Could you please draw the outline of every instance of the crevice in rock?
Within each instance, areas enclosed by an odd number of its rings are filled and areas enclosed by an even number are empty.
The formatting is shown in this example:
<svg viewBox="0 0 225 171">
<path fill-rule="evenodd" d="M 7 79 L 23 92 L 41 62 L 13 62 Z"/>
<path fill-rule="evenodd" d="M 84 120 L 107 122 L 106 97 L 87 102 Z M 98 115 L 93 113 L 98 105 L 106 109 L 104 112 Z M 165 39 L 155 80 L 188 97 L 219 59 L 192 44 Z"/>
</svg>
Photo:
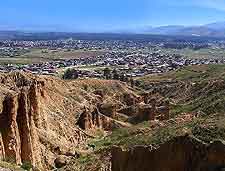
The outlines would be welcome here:
<svg viewBox="0 0 225 171">
<path fill-rule="evenodd" d="M 4 146 L 5 159 L 8 161 L 18 163 L 16 164 L 21 164 L 21 157 L 20 150 L 21 152 L 20 145 L 20 140 L 19 131 L 16 118 L 17 118 L 17 110 L 18 106 L 17 97 L 16 95 L 8 94 L 5 98 L 3 102 L 2 120 L 1 131 L 2 135 L 2 139 Z"/>
<path fill-rule="evenodd" d="M 23 91 L 22 90 L 18 97 L 18 104 L 17 117 L 17 121 L 20 135 L 21 143 L 21 158 L 23 163 L 28 162 L 33 163 L 33 155 L 32 146 L 30 126 L 30 118 L 28 115 L 28 110 L 27 112 L 28 107 L 27 100 L 27 96 L 25 92 Z"/>
</svg>

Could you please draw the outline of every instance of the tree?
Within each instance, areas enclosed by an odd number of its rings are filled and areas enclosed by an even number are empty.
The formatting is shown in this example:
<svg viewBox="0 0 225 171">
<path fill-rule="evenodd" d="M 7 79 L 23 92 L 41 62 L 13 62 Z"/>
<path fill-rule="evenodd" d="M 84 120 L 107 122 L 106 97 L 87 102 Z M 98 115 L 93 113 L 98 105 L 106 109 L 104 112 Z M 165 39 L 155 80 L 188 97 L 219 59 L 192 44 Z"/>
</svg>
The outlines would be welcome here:
<svg viewBox="0 0 225 171">
<path fill-rule="evenodd" d="M 134 79 L 131 77 L 130 80 L 131 87 L 133 88 L 135 85 Z"/>
<path fill-rule="evenodd" d="M 141 85 L 141 82 L 138 80 L 135 81 L 135 86 L 138 87 Z"/>
<path fill-rule="evenodd" d="M 127 75 L 125 75 L 124 78 L 124 82 L 128 83 L 129 81 L 129 79 Z"/>
<path fill-rule="evenodd" d="M 125 78 L 125 74 L 123 72 L 120 76 L 120 81 L 125 82 L 126 81 Z"/>
<path fill-rule="evenodd" d="M 77 70 L 73 69 L 70 69 L 70 68 L 66 70 L 63 76 L 63 79 L 77 79 L 79 76 L 79 74 Z"/>
<path fill-rule="evenodd" d="M 111 77 L 111 72 L 110 68 L 106 67 L 103 71 L 104 72 L 104 76 L 106 79 L 110 79 Z"/>
<path fill-rule="evenodd" d="M 112 72 L 112 76 L 114 80 L 119 80 L 119 75 L 116 69 L 115 68 Z"/>
</svg>

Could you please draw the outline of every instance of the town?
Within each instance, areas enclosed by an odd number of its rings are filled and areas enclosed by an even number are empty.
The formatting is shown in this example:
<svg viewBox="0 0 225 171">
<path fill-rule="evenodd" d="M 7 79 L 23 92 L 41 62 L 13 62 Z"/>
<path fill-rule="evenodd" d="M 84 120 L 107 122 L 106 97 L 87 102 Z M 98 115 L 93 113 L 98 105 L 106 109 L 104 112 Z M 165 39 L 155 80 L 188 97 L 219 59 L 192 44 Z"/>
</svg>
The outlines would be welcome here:
<svg viewBox="0 0 225 171">
<path fill-rule="evenodd" d="M 162 73 L 178 69 L 182 67 L 190 65 L 211 64 L 217 64 L 225 62 L 224 58 L 196 59 L 192 59 L 180 54 L 172 53 L 166 53 L 161 49 L 172 48 L 178 49 L 187 47 L 195 49 L 208 48 L 213 43 L 201 43 L 191 42 L 187 43 L 183 42 L 160 42 L 156 41 L 114 40 L 105 41 L 101 40 L 78 40 L 68 39 L 66 40 L 57 40 L 35 41 L 18 41 L 8 40 L 0 42 L 0 55 L 4 58 L 13 58 L 30 52 L 34 48 L 42 49 L 42 53 L 48 55 L 48 51 L 52 52 L 78 50 L 89 51 L 98 50 L 105 53 L 96 56 L 80 57 L 73 58 L 73 56 L 65 58 L 57 58 L 50 61 L 27 64 L 4 64 L 0 66 L 0 72 L 19 71 L 17 70 L 28 72 L 35 74 L 53 75 L 57 76 L 62 71 L 73 68 L 77 72 L 79 77 L 104 78 L 104 70 L 106 67 L 117 72 L 118 73 L 128 77 L 138 77 L 150 74 Z M 214 42 L 213 46 L 215 46 Z"/>
</svg>

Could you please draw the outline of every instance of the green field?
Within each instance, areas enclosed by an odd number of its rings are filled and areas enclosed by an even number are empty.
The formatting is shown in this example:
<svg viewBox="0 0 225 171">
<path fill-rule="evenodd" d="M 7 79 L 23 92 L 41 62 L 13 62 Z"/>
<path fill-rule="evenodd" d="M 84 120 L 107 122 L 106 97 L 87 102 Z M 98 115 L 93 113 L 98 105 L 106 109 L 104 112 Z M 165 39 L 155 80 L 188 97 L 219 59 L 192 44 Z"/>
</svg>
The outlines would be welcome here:
<svg viewBox="0 0 225 171">
<path fill-rule="evenodd" d="M 225 58 L 225 49 L 217 48 L 209 48 L 197 50 L 194 50 L 187 48 L 183 49 L 160 49 L 162 52 L 172 54 L 180 54 L 186 57 L 193 59 L 218 59 Z"/>
<path fill-rule="evenodd" d="M 86 58 L 87 57 L 94 57 L 96 56 L 105 54 L 107 52 L 101 51 L 95 51 L 91 50 L 87 51 L 83 50 L 70 50 L 70 51 L 63 49 L 57 50 L 39 49 L 30 49 L 30 52 L 29 52 L 19 55 L 11 57 L 7 56 L 1 56 L 0 54 L 0 64 L 9 64 L 7 63 L 16 64 L 24 64 L 39 63 L 46 62 L 59 59 L 74 59 L 82 57 Z"/>
<path fill-rule="evenodd" d="M 102 55 L 106 53 L 106 51 L 100 50 L 74 50 L 60 49 L 54 50 L 44 49 L 40 49 L 32 48 L 34 49 L 29 49 L 29 51 L 30 52 L 22 51 L 10 56 L 1 55 L 1 52 L 0 55 L 0 64 L 9 64 L 7 63 L 16 64 L 24 64 L 39 63 L 46 62 L 59 59 L 73 59 L 83 57 L 94 57 L 100 55 Z M 159 49 L 162 53 L 169 54 L 179 54 L 188 58 L 193 59 L 221 59 L 225 58 L 225 49 L 219 48 L 212 48 L 196 50 L 188 49 L 189 48 L 181 49 L 171 49 L 159 48 Z M 153 52 L 148 50 L 149 51 L 143 51 L 143 52 L 147 53 Z"/>
</svg>

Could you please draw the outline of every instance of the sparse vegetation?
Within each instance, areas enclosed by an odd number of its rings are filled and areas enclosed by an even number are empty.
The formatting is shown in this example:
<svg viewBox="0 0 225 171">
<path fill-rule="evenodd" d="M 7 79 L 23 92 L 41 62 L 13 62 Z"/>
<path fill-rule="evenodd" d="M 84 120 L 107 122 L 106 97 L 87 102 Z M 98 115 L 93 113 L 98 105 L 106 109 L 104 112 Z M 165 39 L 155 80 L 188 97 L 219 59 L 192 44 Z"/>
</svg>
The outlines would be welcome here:
<svg viewBox="0 0 225 171">
<path fill-rule="evenodd" d="M 26 171 L 22 168 L 21 168 L 18 166 L 14 164 L 5 162 L 4 161 L 0 161 L 0 166 L 1 168 L 5 168 L 9 169 L 13 171 Z"/>
<path fill-rule="evenodd" d="M 176 102 L 175 104 L 171 106 L 172 110 L 172 116 L 184 112 L 196 112 L 201 111 L 206 114 L 221 113 L 225 111 L 224 99 L 225 99 L 224 83 L 225 79 L 225 65 L 201 65 L 199 66 L 191 66 L 181 69 L 167 73 L 163 74 L 149 76 L 138 79 L 141 82 L 140 87 L 146 90 L 156 90 L 156 92 L 161 93 L 165 96 Z M 160 89 L 157 88 L 160 87 Z"/>
<path fill-rule="evenodd" d="M 176 98 L 175 103 L 171 104 L 171 117 L 174 118 L 181 116 L 185 113 L 199 112 L 200 116 L 192 121 L 187 121 L 177 124 L 176 120 L 172 119 L 164 124 L 160 125 L 150 122 L 145 122 L 131 127 L 114 130 L 111 135 L 100 139 L 92 140 L 91 143 L 95 144 L 97 151 L 104 149 L 110 149 L 111 146 L 116 145 L 125 147 L 129 147 L 137 145 L 153 145 L 157 147 L 159 144 L 163 143 L 176 136 L 188 134 L 207 143 L 214 140 L 220 140 L 225 141 L 225 119 L 224 115 L 225 107 L 225 98 L 224 85 L 225 65 L 212 65 L 206 66 L 201 66 L 187 67 L 182 70 L 174 71 L 169 73 L 145 77 L 138 80 L 142 85 L 147 85 L 158 81 L 162 82 L 169 79 L 175 80 L 179 83 L 180 81 L 185 84 L 191 83 L 197 83 L 192 86 L 192 90 L 189 96 L 185 100 L 179 101 L 178 97 L 171 97 Z"/>
</svg>

